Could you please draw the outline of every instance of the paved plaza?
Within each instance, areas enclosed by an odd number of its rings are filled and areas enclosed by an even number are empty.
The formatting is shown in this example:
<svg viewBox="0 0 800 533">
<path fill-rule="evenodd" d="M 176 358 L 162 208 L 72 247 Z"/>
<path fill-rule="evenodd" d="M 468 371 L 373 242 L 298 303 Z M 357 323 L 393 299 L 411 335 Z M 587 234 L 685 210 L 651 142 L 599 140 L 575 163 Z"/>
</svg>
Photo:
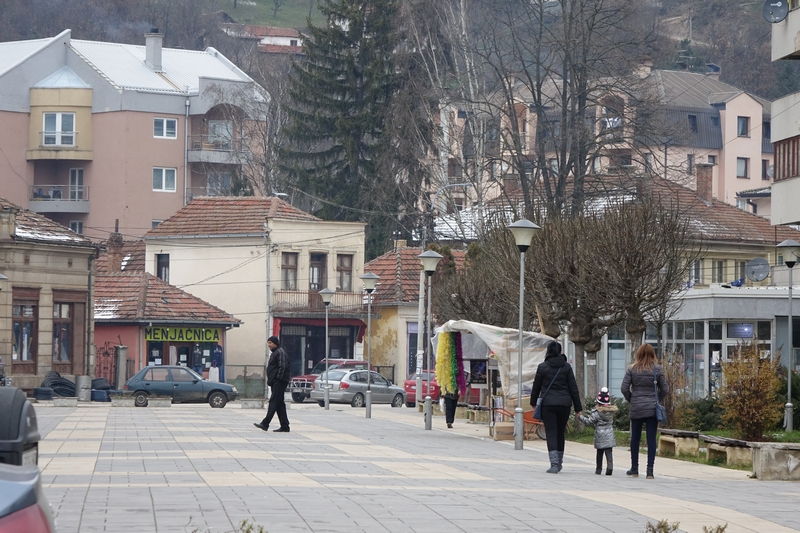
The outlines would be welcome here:
<svg viewBox="0 0 800 533">
<path fill-rule="evenodd" d="M 547 456 L 543 441 L 526 442 L 524 451 L 514 450 L 513 443 L 489 440 L 487 427 L 456 419 L 456 428 L 447 430 L 442 417 L 435 417 L 433 430 L 425 431 L 421 415 L 412 409 L 374 406 L 372 419 L 365 419 L 364 410 L 335 405 L 328 412 L 313 403 L 290 406 L 291 433 L 264 432 L 252 427 L 264 411 L 241 409 L 236 403 L 219 410 L 203 405 L 175 405 L 169 408 L 123 408 L 94 403 L 75 408 L 35 406 L 42 435 L 39 464 L 59 533 L 139 532 L 233 532 L 244 519 L 270 533 L 293 532 L 580 532 L 642 532 L 650 521 L 680 522 L 682 531 L 702 532 L 704 526 L 728 525 L 726 533 L 750 532 L 777 533 L 800 530 L 800 484 L 751 480 L 746 472 L 657 458 L 655 480 L 625 478 L 627 449 L 616 448 L 614 476 L 595 476 L 593 447 L 568 442 L 564 470 L 558 475 L 545 474 Z"/>
</svg>

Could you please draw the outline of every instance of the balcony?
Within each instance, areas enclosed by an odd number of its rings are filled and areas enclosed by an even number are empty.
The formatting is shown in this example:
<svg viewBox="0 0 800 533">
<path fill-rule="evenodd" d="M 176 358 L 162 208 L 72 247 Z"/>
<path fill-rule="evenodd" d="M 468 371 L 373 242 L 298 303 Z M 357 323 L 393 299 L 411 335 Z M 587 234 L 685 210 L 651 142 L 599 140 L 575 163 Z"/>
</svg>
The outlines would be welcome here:
<svg viewBox="0 0 800 533">
<path fill-rule="evenodd" d="M 31 186 L 29 190 L 29 197 L 28 208 L 32 211 L 39 213 L 81 213 L 85 214 L 89 213 L 90 208 L 89 199 L 89 186 L 45 185 L 40 184 Z"/>
<path fill-rule="evenodd" d="M 797 9 L 797 1 L 790 4 L 791 10 L 783 21 L 771 25 L 771 58 L 773 62 L 780 59 L 800 59 L 800 46 L 797 41 L 796 37 L 800 29 L 800 9 Z"/>
<path fill-rule="evenodd" d="M 239 139 L 227 138 L 218 136 L 202 135 L 190 135 L 189 148 L 187 157 L 189 163 L 242 164 L 246 155 L 246 145 Z"/>
<path fill-rule="evenodd" d="M 300 317 L 318 317 L 323 318 L 325 313 L 325 307 L 317 291 L 285 290 L 273 290 L 272 312 L 277 316 Z M 336 292 L 329 306 L 329 317 L 338 317 L 366 318 L 366 309 L 363 293 L 343 292 Z"/>
</svg>

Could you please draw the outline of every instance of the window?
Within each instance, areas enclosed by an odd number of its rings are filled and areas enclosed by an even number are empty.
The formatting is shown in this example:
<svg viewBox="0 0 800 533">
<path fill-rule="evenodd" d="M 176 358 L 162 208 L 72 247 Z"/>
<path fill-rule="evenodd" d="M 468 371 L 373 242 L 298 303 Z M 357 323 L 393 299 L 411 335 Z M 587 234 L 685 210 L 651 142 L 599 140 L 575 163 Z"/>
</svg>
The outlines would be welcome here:
<svg viewBox="0 0 800 533">
<path fill-rule="evenodd" d="M 693 154 L 687 154 L 687 171 L 690 175 L 694 173 L 695 161 L 695 155 Z"/>
<path fill-rule="evenodd" d="M 71 361 L 72 351 L 72 304 L 66 303 L 53 303 L 53 314 L 52 355 L 54 363 L 67 363 Z"/>
<path fill-rule="evenodd" d="M 551 173 L 557 175 L 559 171 L 559 160 L 556 158 L 549 158 L 547 161 L 548 167 Z"/>
<path fill-rule="evenodd" d="M 224 173 L 216 172 L 209 175 L 207 179 L 207 194 L 210 196 L 226 196 L 232 194 L 232 186 L 233 180 L 230 173 Z"/>
<path fill-rule="evenodd" d="M 325 288 L 327 284 L 326 273 L 326 254 L 318 253 L 310 253 L 309 278 L 309 289 L 313 291 L 318 291 Z"/>
<path fill-rule="evenodd" d="M 17 363 L 30 363 L 35 362 L 37 349 L 36 334 L 36 326 L 38 318 L 38 306 L 36 302 L 32 301 L 14 300 L 12 304 L 12 327 L 13 333 L 12 356 L 12 362 Z"/>
<path fill-rule="evenodd" d="M 766 121 L 762 122 L 762 132 L 763 138 L 769 141 L 771 138 L 771 122 L 769 121 Z"/>
<path fill-rule="evenodd" d="M 153 183 L 153 191 L 176 192 L 176 168 L 165 168 L 157 167 L 153 169 L 152 175 Z"/>
<path fill-rule="evenodd" d="M 737 280 L 742 279 L 740 280 L 745 280 L 745 275 L 746 261 L 736 261 L 735 266 L 735 276 Z"/>
<path fill-rule="evenodd" d="M 714 127 L 719 127 L 720 125 L 720 120 L 719 116 L 712 116 L 711 118 L 711 122 Z"/>
<path fill-rule="evenodd" d="M 697 115 L 691 114 L 689 114 L 688 117 L 689 128 L 692 133 L 697 133 L 698 131 L 698 126 Z"/>
<path fill-rule="evenodd" d="M 652 173 L 654 170 L 654 157 L 653 153 L 644 153 L 644 163 L 645 171 Z"/>
<path fill-rule="evenodd" d="M 298 40 L 296 39 L 290 39 L 290 46 L 294 47 L 298 46 Z"/>
<path fill-rule="evenodd" d="M 43 113 L 43 140 L 42 142 L 44 146 L 73 146 L 75 143 L 75 113 L 65 113 L 55 112 L 53 113 Z"/>
<path fill-rule="evenodd" d="M 69 168 L 69 199 L 73 201 L 80 200 L 86 199 L 84 185 L 84 168 Z"/>
<path fill-rule="evenodd" d="M 154 229 L 159 226 L 162 221 L 163 220 L 151 220 L 151 228 Z"/>
<path fill-rule="evenodd" d="M 169 263 L 170 261 L 169 254 L 160 253 L 155 255 L 156 269 L 156 276 L 160 279 L 166 282 L 169 282 Z"/>
<path fill-rule="evenodd" d="M 459 159 L 450 157 L 452 158 L 448 158 L 448 177 L 462 177 L 462 168 Z"/>
<path fill-rule="evenodd" d="M 712 260 L 712 283 L 721 283 L 725 282 L 725 272 L 726 260 Z"/>
<path fill-rule="evenodd" d="M 215 149 L 226 150 L 230 150 L 233 134 L 233 126 L 231 121 L 227 120 L 208 120 L 208 141 Z"/>
<path fill-rule="evenodd" d="M 82 221 L 78 221 L 72 220 L 74 221 L 69 221 L 69 227 L 72 232 L 79 234 L 83 234 L 83 223 Z"/>
<path fill-rule="evenodd" d="M 154 118 L 154 132 L 153 134 L 155 138 L 166 138 L 175 139 L 177 136 L 177 119 L 158 118 Z"/>
<path fill-rule="evenodd" d="M 716 165 L 717 163 L 717 157 L 718 156 L 709 154 L 707 157 L 707 163 L 711 164 L 712 165 Z"/>
<path fill-rule="evenodd" d="M 297 269 L 298 253 L 283 252 L 282 254 L 281 271 L 281 288 L 284 290 L 297 290 Z"/>
<path fill-rule="evenodd" d="M 738 157 L 737 160 L 737 178 L 749 179 L 749 158 Z"/>
<path fill-rule="evenodd" d="M 172 381 L 177 382 L 193 382 L 197 380 L 197 377 L 186 369 L 171 369 L 172 377 Z"/>
<path fill-rule="evenodd" d="M 750 117 L 740 116 L 737 119 L 737 135 L 740 137 L 749 137 L 749 133 L 750 127 L 749 123 Z"/>
<path fill-rule="evenodd" d="M 144 381 L 162 381 L 164 382 L 169 381 L 169 368 L 162 368 L 154 367 L 147 371 L 144 376 Z"/>
<path fill-rule="evenodd" d="M 699 259 L 693 262 L 690 268 L 689 279 L 689 286 L 692 286 L 696 284 L 700 284 L 703 282 L 702 277 L 702 266 L 703 260 Z"/>
<path fill-rule="evenodd" d="M 773 168 L 770 164 L 769 160 L 762 159 L 761 164 L 761 168 L 762 172 L 761 175 L 763 181 L 768 181 L 772 179 L 773 172 Z"/>
<path fill-rule="evenodd" d="M 337 257 L 337 291 L 352 292 L 352 275 L 353 255 L 345 255 L 339 254 Z"/>
</svg>

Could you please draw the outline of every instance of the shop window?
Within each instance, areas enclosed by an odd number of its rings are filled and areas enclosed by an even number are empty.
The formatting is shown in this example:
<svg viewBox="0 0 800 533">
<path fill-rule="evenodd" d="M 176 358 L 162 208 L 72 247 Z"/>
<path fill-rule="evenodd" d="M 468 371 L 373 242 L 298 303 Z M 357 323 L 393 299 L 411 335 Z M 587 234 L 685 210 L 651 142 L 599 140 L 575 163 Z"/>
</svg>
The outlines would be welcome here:
<svg viewBox="0 0 800 533">
<path fill-rule="evenodd" d="M 74 315 L 72 303 L 54 303 L 53 308 L 53 314 L 52 355 L 54 363 L 69 363 L 72 358 L 73 322 Z"/>
<path fill-rule="evenodd" d="M 298 254 L 289 252 L 282 253 L 281 266 L 281 290 L 297 290 L 297 268 Z"/>
<path fill-rule="evenodd" d="M 13 332 L 12 351 L 12 363 L 35 363 L 37 351 L 37 332 L 38 310 L 37 302 L 31 301 L 14 300 L 12 304 L 12 328 Z"/>
<path fill-rule="evenodd" d="M 748 339 L 753 338 L 753 323 L 749 322 L 729 322 L 727 325 L 727 337 L 733 339 Z"/>
<path fill-rule="evenodd" d="M 722 340 L 722 334 L 723 330 L 721 321 L 709 321 L 709 339 L 714 340 Z"/>
<path fill-rule="evenodd" d="M 353 274 L 352 270 L 353 266 L 353 256 L 351 255 L 337 254 L 337 291 L 352 292 L 352 278 Z"/>
<path fill-rule="evenodd" d="M 771 339 L 771 321 L 757 321 L 757 339 L 764 341 Z"/>
<path fill-rule="evenodd" d="M 169 266 L 170 261 L 169 254 L 160 253 L 162 254 L 156 254 L 156 276 L 160 279 L 168 283 L 169 281 Z"/>
</svg>

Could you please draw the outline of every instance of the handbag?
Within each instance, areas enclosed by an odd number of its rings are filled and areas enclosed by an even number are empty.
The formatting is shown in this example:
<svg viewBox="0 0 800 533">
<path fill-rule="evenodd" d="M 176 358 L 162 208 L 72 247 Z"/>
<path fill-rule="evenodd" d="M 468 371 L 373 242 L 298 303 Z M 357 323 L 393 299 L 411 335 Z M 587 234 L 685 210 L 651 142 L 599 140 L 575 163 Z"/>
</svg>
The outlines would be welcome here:
<svg viewBox="0 0 800 533">
<path fill-rule="evenodd" d="M 657 383 L 657 374 L 654 374 L 654 380 L 655 402 L 655 412 L 656 418 L 659 423 L 667 423 L 667 414 L 666 410 L 664 406 L 659 400 L 658 388 Z"/>
<path fill-rule="evenodd" d="M 541 420 L 542 418 L 542 402 L 544 397 L 546 396 L 563 366 L 558 368 L 558 369 L 544 393 L 540 395 L 536 402 L 536 406 L 534 412 L 534 418 Z"/>
</svg>

